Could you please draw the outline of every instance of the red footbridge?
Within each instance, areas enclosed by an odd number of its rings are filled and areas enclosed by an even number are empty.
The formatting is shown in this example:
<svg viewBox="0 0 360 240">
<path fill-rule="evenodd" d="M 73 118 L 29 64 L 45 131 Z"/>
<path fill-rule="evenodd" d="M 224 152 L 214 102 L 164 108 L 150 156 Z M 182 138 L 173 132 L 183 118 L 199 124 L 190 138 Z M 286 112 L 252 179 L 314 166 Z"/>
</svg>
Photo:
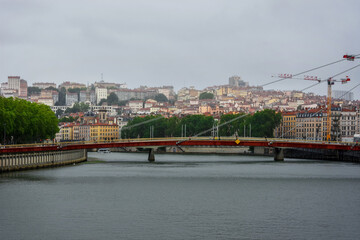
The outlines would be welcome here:
<svg viewBox="0 0 360 240">
<path fill-rule="evenodd" d="M 108 142 L 66 142 L 42 144 L 14 145 L 0 146 L 0 154 L 4 154 L 17 153 L 66 151 L 84 149 L 115 148 L 127 148 L 131 147 L 149 149 L 149 161 L 154 161 L 154 148 L 163 147 L 177 147 L 181 149 L 181 147 L 196 147 L 200 146 L 215 147 L 241 147 L 248 146 L 273 148 L 274 156 L 274 160 L 284 161 L 284 156 L 283 149 L 324 149 L 343 152 L 350 151 L 360 151 L 360 143 L 333 142 L 315 141 L 310 141 L 290 139 L 278 139 L 256 138 L 229 138 L 213 139 L 196 137 L 198 138 L 172 138 L 150 139 L 124 139 Z"/>
</svg>

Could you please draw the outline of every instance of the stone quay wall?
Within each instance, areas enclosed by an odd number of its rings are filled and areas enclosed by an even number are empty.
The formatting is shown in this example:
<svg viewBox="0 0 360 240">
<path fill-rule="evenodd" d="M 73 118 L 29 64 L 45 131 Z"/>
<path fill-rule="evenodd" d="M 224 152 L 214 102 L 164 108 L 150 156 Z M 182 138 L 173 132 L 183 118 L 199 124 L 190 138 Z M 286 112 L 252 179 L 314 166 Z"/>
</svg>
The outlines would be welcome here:
<svg viewBox="0 0 360 240">
<path fill-rule="evenodd" d="M 87 160 L 87 149 L 81 149 L 79 150 L 69 150 L 65 151 L 61 150 L 57 151 L 37 152 L 17 153 L 6 153 L 0 154 L 0 172 L 13 171 L 39 168 L 60 166 L 70 164 L 82 162 Z"/>
</svg>

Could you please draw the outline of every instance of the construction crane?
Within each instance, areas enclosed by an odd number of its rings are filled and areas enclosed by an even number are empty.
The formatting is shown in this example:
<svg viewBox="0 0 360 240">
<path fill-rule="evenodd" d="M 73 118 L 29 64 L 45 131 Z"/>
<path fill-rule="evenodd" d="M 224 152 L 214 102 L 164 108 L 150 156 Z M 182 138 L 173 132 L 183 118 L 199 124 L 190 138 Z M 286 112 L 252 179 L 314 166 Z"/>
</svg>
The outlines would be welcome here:
<svg viewBox="0 0 360 240">
<path fill-rule="evenodd" d="M 331 113 L 332 93 L 332 87 L 335 83 L 336 82 L 340 82 L 343 84 L 345 84 L 350 81 L 350 79 L 347 75 L 346 78 L 345 78 L 338 80 L 331 78 L 326 79 L 328 80 L 323 80 L 320 78 L 316 76 L 308 76 L 306 75 L 302 78 L 293 78 L 293 74 L 277 74 L 279 75 L 275 77 L 282 78 L 297 79 L 304 80 L 317 81 L 320 83 L 324 81 L 327 81 L 327 87 L 328 85 L 327 94 L 327 116 L 326 127 L 327 125 L 326 132 L 326 141 L 332 140 L 331 139 Z M 351 57 L 353 57 L 352 54 Z"/>
<path fill-rule="evenodd" d="M 347 59 L 349 61 L 354 61 L 354 60 L 359 58 L 359 56 L 345 54 L 344 56 L 343 54 L 343 58 Z"/>
</svg>

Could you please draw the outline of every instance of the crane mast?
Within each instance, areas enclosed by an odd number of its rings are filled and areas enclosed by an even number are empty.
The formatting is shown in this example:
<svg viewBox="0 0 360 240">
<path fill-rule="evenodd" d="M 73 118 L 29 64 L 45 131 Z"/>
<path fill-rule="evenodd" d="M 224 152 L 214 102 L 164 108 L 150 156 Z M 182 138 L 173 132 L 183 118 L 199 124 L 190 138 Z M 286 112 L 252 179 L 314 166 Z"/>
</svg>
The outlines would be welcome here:
<svg viewBox="0 0 360 240">
<path fill-rule="evenodd" d="M 345 84 L 350 81 L 350 77 L 346 76 L 347 77 L 339 80 L 336 80 L 332 78 L 328 78 L 327 80 L 323 80 L 320 78 L 316 76 L 305 76 L 302 78 L 294 78 L 292 74 L 278 74 L 278 77 L 283 79 L 287 78 L 291 79 L 298 79 L 305 80 L 316 81 L 320 83 L 326 81 L 328 85 L 326 102 L 327 106 L 326 107 L 327 116 L 326 123 L 326 141 L 330 141 L 331 139 L 331 126 L 332 122 L 331 117 L 331 113 L 332 93 L 332 84 L 333 86 L 335 82 L 340 82 L 343 84 Z M 276 76 L 271 76 L 274 77 Z"/>
</svg>

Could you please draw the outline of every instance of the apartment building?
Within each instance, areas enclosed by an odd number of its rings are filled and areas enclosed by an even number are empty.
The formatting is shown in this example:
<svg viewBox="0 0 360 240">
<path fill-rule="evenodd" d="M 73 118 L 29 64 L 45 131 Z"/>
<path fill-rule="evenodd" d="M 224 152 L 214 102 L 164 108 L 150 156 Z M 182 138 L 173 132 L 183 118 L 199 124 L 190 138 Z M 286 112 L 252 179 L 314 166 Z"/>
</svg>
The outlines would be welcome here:
<svg viewBox="0 0 360 240">
<path fill-rule="evenodd" d="M 294 112 L 283 112 L 282 115 L 282 120 L 279 127 L 276 128 L 274 136 L 280 138 L 285 138 L 292 139 L 296 138 L 296 118 L 297 112 L 293 111 Z"/>
<path fill-rule="evenodd" d="M 56 88 L 56 84 L 55 83 L 43 82 L 38 82 L 31 84 L 34 86 L 32 87 L 37 87 L 41 89 L 45 89 L 51 87 Z"/>
<path fill-rule="evenodd" d="M 66 105 L 69 106 L 73 105 L 74 103 L 78 102 L 78 93 L 73 93 L 67 92 L 66 95 Z"/>
<path fill-rule="evenodd" d="M 296 114 L 296 118 L 295 127 L 296 131 L 295 133 L 296 139 L 313 140 L 325 140 L 326 138 L 327 127 L 326 122 L 327 117 L 326 110 L 317 108 L 313 109 L 300 111 Z"/>
<path fill-rule="evenodd" d="M 96 102 L 98 105 L 102 99 L 107 99 L 107 88 L 103 88 L 97 87 L 95 88 Z"/>
<path fill-rule="evenodd" d="M 340 122 L 341 140 L 344 141 L 351 141 L 351 140 L 353 137 L 358 131 L 359 126 L 358 125 L 358 112 L 354 109 L 344 109 L 341 111 Z"/>
<path fill-rule="evenodd" d="M 98 124 L 94 124 L 90 125 L 90 140 L 93 141 L 109 141 L 119 139 L 119 126 L 116 124 L 112 124 L 96 123 Z"/>
</svg>

